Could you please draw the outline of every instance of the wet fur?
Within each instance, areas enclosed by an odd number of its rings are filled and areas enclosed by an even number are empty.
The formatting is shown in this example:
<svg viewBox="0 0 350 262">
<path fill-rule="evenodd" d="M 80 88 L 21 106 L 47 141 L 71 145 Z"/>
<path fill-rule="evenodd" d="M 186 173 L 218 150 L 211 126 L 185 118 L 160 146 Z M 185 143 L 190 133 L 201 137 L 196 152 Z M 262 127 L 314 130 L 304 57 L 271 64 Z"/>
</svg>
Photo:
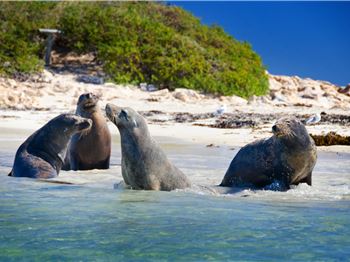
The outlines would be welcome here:
<svg viewBox="0 0 350 262">
<path fill-rule="evenodd" d="M 44 178 L 49 178 L 56 177 L 60 172 L 66 153 L 69 140 L 73 134 L 80 131 L 82 127 L 78 127 L 83 124 L 86 128 L 91 126 L 91 121 L 71 114 L 62 114 L 48 122 L 48 123 L 30 136 L 19 148 L 16 153 L 14 164 L 12 170 L 9 175 L 17 177 Z"/>
<path fill-rule="evenodd" d="M 91 93 L 87 93 L 80 96 L 77 107 L 76 114 L 83 117 L 91 119 L 93 123 L 92 127 L 89 130 L 73 136 L 70 142 L 68 151 L 63 170 L 80 170 L 103 169 L 108 169 L 110 164 L 111 146 L 111 137 L 106 120 L 102 112 L 98 106 L 98 98 Z"/>
<path fill-rule="evenodd" d="M 264 188 L 274 183 L 278 184 L 278 190 L 286 190 L 290 188 L 290 185 L 295 185 L 302 183 L 312 184 L 312 171 L 316 163 L 317 156 L 316 147 L 313 140 L 309 135 L 305 127 L 301 122 L 294 118 L 283 118 L 278 120 L 273 128 L 274 135 L 269 138 L 256 141 L 243 147 L 237 154 L 232 161 L 221 183 L 221 186 L 233 186 L 255 188 Z"/>
<path fill-rule="evenodd" d="M 160 190 L 167 191 L 189 187 L 190 183 L 184 174 L 168 160 L 167 156 L 150 135 L 148 129 L 145 119 L 135 111 L 130 108 L 121 108 L 108 104 L 106 107 L 106 113 L 110 120 L 118 127 L 121 138 L 122 160 L 122 175 L 125 183 L 134 189 L 149 190 Z"/>
</svg>

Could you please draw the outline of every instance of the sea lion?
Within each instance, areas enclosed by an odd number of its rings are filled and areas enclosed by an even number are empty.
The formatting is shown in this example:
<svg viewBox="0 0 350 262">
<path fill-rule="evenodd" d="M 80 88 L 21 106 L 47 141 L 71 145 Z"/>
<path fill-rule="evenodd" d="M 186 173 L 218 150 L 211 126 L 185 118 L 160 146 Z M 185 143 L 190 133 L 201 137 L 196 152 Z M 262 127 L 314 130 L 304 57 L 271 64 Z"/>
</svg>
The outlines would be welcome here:
<svg viewBox="0 0 350 262">
<path fill-rule="evenodd" d="M 125 183 L 134 189 L 149 190 L 157 190 L 168 191 L 176 189 L 182 189 L 190 186 L 190 183 L 185 175 L 169 161 L 166 155 L 150 135 L 148 129 L 146 121 L 143 117 L 131 108 L 123 108 L 110 104 L 106 104 L 106 111 L 108 118 L 116 125 L 119 130 L 121 139 L 122 163 L 122 175 Z"/>
<path fill-rule="evenodd" d="M 267 139 L 259 140 L 242 147 L 232 161 L 220 185 L 223 186 L 233 186 L 244 187 L 261 188 L 284 191 L 290 188 L 290 185 L 296 185 L 300 183 L 306 183 L 311 186 L 312 182 L 312 172 L 317 160 L 317 152 L 315 144 L 313 140 L 309 135 L 305 127 L 300 121 L 295 118 L 286 118 L 280 118 L 272 128 L 273 136 Z"/>
<path fill-rule="evenodd" d="M 98 97 L 91 93 L 85 93 L 79 97 L 77 105 L 76 114 L 82 117 L 91 119 L 93 124 L 89 130 L 73 135 L 70 141 L 63 170 L 80 170 L 103 169 L 108 169 L 110 164 L 111 146 L 111 135 L 104 115 L 98 105 Z"/>
<path fill-rule="evenodd" d="M 41 128 L 31 135 L 18 149 L 15 156 L 14 164 L 9 176 L 19 177 L 42 178 L 49 178 L 56 177 L 59 173 L 63 164 L 67 149 L 68 142 L 73 134 L 90 128 L 92 124 L 92 120 L 71 114 L 61 114 L 51 120 Z"/>
</svg>

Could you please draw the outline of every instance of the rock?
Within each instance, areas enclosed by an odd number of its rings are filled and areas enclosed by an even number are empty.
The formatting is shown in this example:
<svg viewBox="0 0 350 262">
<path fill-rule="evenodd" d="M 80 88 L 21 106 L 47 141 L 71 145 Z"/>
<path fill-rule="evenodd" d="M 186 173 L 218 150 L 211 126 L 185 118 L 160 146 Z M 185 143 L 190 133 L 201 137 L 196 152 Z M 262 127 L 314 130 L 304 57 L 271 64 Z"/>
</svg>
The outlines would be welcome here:
<svg viewBox="0 0 350 262">
<path fill-rule="evenodd" d="M 269 97 L 263 96 L 256 96 L 255 95 L 251 96 L 248 100 L 248 104 L 251 105 L 256 105 L 271 104 L 271 99 L 267 98 Z"/>
<path fill-rule="evenodd" d="M 152 95 L 157 96 L 164 96 L 169 94 L 169 90 L 167 89 L 162 89 L 157 91 L 156 91 L 152 93 Z"/>
<path fill-rule="evenodd" d="M 139 86 L 139 88 L 143 91 L 147 91 L 147 83 L 140 83 Z"/>
<path fill-rule="evenodd" d="M 189 98 L 185 93 L 181 92 L 177 91 L 179 92 L 176 92 L 173 94 L 174 98 L 175 98 L 184 102 L 185 102 L 189 101 Z"/>
<path fill-rule="evenodd" d="M 347 93 L 347 90 L 342 89 L 330 83 L 325 81 L 321 81 L 313 80 L 309 78 L 304 79 L 294 76 L 291 77 L 287 76 L 279 76 L 269 75 L 270 95 L 274 104 L 279 103 L 287 103 L 288 105 L 301 106 L 315 106 L 320 107 L 333 108 L 338 102 L 336 101 L 341 101 L 349 105 L 350 101 L 350 86 L 349 89 L 349 93 Z M 339 93 L 343 93 L 344 91 L 344 96 L 339 96 Z M 283 99 L 280 99 L 282 95 Z"/>
<path fill-rule="evenodd" d="M 226 101 L 228 101 L 225 103 L 229 103 L 235 106 L 240 105 L 245 105 L 249 102 L 247 100 L 238 96 L 232 95 L 234 96 L 229 97 Z"/>
<path fill-rule="evenodd" d="M 79 82 L 94 84 L 98 85 L 102 85 L 104 83 L 104 79 L 102 77 L 86 75 L 81 75 L 79 76 L 78 76 L 76 80 Z"/>
<path fill-rule="evenodd" d="M 180 100 L 184 102 L 196 100 L 200 99 L 201 97 L 196 91 L 188 89 L 181 88 L 177 88 L 173 93 L 173 97 Z"/>
<path fill-rule="evenodd" d="M 153 84 L 149 84 L 148 86 L 147 84 L 147 91 L 149 92 L 153 92 L 158 90 Z"/>
<path fill-rule="evenodd" d="M 338 89 L 337 91 L 342 94 L 348 94 L 349 96 L 350 92 L 350 84 L 348 84 L 345 88 L 341 89 Z"/>
<path fill-rule="evenodd" d="M 15 79 L 6 78 L 5 83 L 6 83 L 8 87 L 13 88 L 17 88 L 17 81 L 13 80 Z"/>
</svg>

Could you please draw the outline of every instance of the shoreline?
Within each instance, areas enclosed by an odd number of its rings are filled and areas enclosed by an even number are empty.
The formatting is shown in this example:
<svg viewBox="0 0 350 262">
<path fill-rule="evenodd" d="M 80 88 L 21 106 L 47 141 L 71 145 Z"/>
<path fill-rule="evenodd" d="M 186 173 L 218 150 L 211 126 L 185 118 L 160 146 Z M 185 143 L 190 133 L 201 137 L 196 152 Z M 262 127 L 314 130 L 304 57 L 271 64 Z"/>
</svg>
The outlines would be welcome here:
<svg viewBox="0 0 350 262">
<path fill-rule="evenodd" d="M 216 147 L 240 148 L 247 144 L 256 140 L 270 137 L 272 134 L 271 129 L 271 125 L 267 124 L 253 128 L 214 128 L 206 126 L 197 126 L 190 123 L 177 123 L 171 122 L 167 123 L 162 123 L 158 124 L 152 123 L 147 123 L 151 134 L 156 140 L 164 140 L 176 141 L 182 144 L 218 148 Z M 29 111 L 20 111 L 0 110 L 0 129 L 23 134 L 28 134 L 28 136 L 38 129 L 51 119 L 56 116 L 55 112 Z M 329 131 L 335 131 L 339 133 L 349 134 L 350 130 L 341 126 L 320 125 L 306 127 L 310 133 L 321 133 Z M 337 145 L 333 146 L 321 146 L 317 147 L 319 151 L 326 152 L 350 153 L 350 146 L 344 146 Z M 117 128 L 108 120 L 108 125 L 113 136 L 119 136 Z"/>
<path fill-rule="evenodd" d="M 235 96 L 218 96 L 203 94 L 197 91 L 179 88 L 172 91 L 165 89 L 152 92 L 142 90 L 135 86 L 128 85 L 122 86 L 111 83 L 97 84 L 79 82 L 80 75 L 68 72 L 59 73 L 46 70 L 41 74 L 34 76 L 23 82 L 8 78 L 0 78 L 0 128 L 22 130 L 26 133 L 37 129 L 59 114 L 67 112 L 75 113 L 78 97 L 84 92 L 92 92 L 100 97 L 99 105 L 104 110 L 106 103 L 112 103 L 122 107 L 130 107 L 141 113 L 146 118 L 152 136 L 173 138 L 189 143 L 215 147 L 218 146 L 239 147 L 258 139 L 270 137 L 272 124 L 281 116 L 292 115 L 304 120 L 316 113 L 323 115 L 321 121 L 315 125 L 307 125 L 308 132 L 314 135 L 326 134 L 331 131 L 344 136 L 350 136 L 350 118 L 348 113 L 350 109 L 350 94 L 339 93 L 339 88 L 331 83 L 296 77 L 278 76 L 270 76 L 270 91 L 267 95 L 260 97 L 252 97 L 248 100 Z M 350 152 L 350 146 L 332 146 L 328 147 L 319 147 L 320 151 L 341 152 Z M 216 111 L 222 106 L 226 107 L 223 114 L 217 114 Z M 112 124 L 109 121 L 112 134 L 119 134 Z"/>
</svg>

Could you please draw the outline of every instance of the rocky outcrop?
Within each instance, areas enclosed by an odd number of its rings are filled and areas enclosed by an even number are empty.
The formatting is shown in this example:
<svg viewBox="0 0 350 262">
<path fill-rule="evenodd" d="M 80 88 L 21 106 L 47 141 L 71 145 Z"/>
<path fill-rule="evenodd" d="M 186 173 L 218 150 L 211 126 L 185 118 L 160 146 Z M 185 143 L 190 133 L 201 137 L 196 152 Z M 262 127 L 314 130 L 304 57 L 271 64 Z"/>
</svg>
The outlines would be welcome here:
<svg viewBox="0 0 350 262">
<path fill-rule="evenodd" d="M 222 96 L 218 97 L 213 95 L 203 94 L 197 91 L 187 89 L 179 88 L 171 92 L 166 89 L 158 90 L 151 92 L 142 90 L 138 87 L 134 86 L 122 86 L 111 83 L 96 82 L 91 80 L 100 79 L 97 76 L 85 78 L 81 82 L 81 74 L 68 72 L 61 72 L 61 73 L 44 70 L 43 73 L 30 76 L 24 79 L 0 78 L 0 108 L 5 109 L 28 110 L 50 110 L 54 109 L 63 110 L 67 108 L 71 108 L 76 102 L 80 94 L 84 92 L 92 92 L 102 96 L 102 101 L 106 102 L 116 99 L 122 102 L 126 99 L 132 98 L 140 108 L 146 109 L 145 103 L 151 103 L 154 109 L 155 102 L 168 104 L 169 110 L 182 111 L 184 106 L 200 112 L 213 112 L 221 105 L 226 105 L 229 111 L 234 109 L 241 110 L 246 107 L 250 108 L 254 111 L 256 108 L 267 107 L 307 107 L 329 109 L 335 108 L 348 110 L 350 107 L 350 97 L 349 90 L 350 86 L 342 89 L 328 82 L 309 79 L 303 79 L 296 76 L 291 77 L 269 75 L 270 89 L 267 95 L 259 97 L 254 96 L 247 100 L 236 96 Z"/>
<path fill-rule="evenodd" d="M 270 91 L 267 97 L 273 105 L 291 106 L 320 107 L 329 109 L 330 108 L 334 108 L 345 109 L 350 107 L 350 96 L 340 92 L 341 88 L 326 81 L 319 81 L 308 78 L 303 79 L 296 76 L 280 76 L 270 75 L 269 77 Z"/>
</svg>

